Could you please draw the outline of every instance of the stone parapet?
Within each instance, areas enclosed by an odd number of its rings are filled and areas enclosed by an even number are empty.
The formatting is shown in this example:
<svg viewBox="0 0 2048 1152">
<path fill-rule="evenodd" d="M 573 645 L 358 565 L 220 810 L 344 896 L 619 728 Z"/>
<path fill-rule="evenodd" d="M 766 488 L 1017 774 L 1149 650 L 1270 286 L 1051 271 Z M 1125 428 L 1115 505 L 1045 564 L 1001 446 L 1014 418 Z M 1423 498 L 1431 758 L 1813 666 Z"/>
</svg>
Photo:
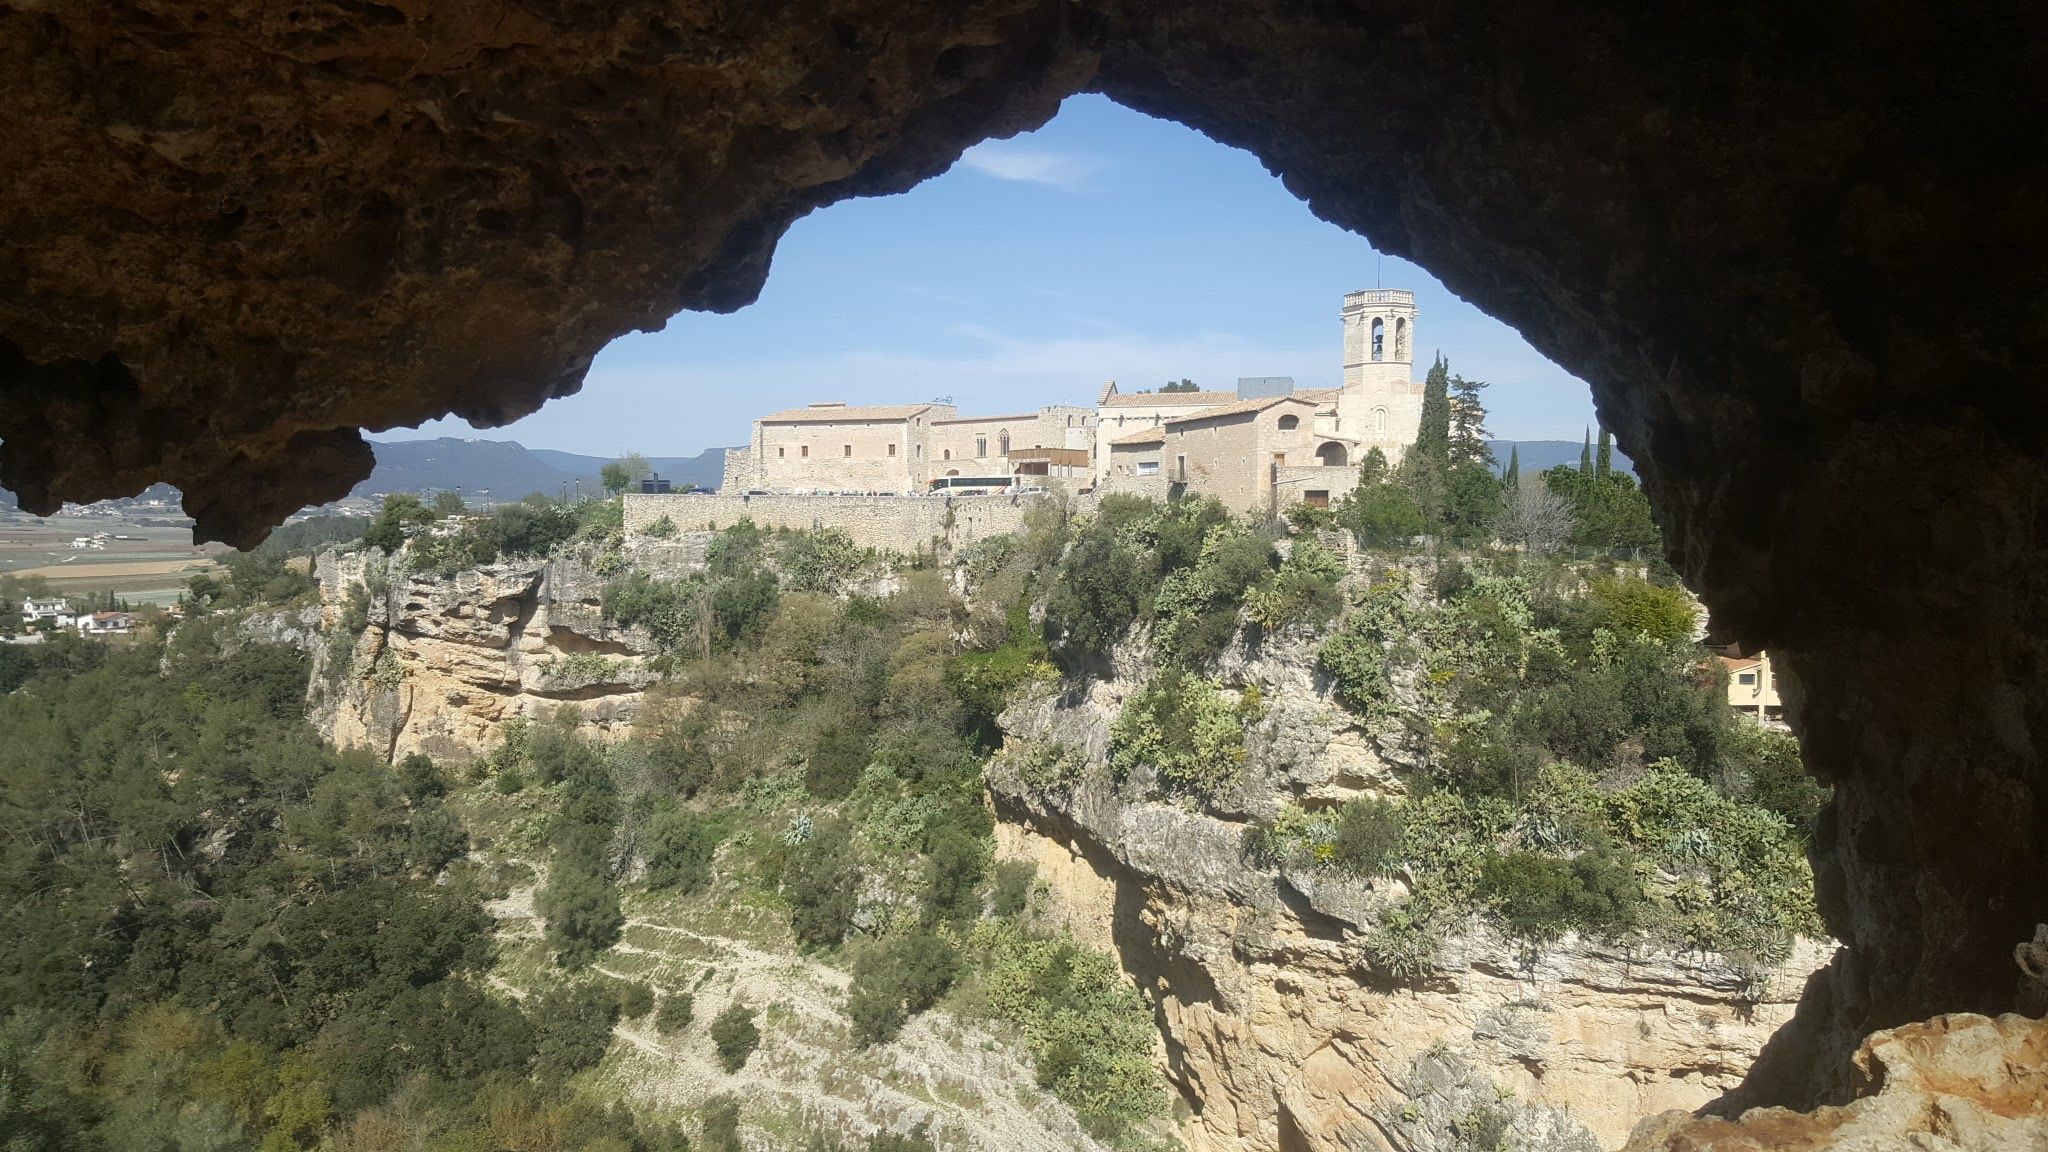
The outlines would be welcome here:
<svg viewBox="0 0 2048 1152">
<path fill-rule="evenodd" d="M 1025 495 L 961 496 L 882 496 L 699 494 L 625 494 L 624 523 L 629 538 L 642 538 L 647 528 L 666 515 L 678 531 L 718 530 L 747 519 L 760 527 L 801 530 L 830 527 L 846 532 L 859 547 L 909 554 L 930 547 L 957 549 L 991 537 L 1022 532 L 1027 509 L 1036 501 L 1054 497 Z"/>
</svg>

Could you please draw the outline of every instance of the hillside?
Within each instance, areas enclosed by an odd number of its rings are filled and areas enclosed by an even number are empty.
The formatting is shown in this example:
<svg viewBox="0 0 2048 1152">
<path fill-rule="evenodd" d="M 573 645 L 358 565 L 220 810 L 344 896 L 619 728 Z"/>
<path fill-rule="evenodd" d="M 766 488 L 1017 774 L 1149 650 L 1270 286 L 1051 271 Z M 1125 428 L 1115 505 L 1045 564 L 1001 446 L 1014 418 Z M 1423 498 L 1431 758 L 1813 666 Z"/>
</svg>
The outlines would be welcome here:
<svg viewBox="0 0 2048 1152">
<path fill-rule="evenodd" d="M 393 492 L 421 492 L 459 489 L 465 496 L 512 500 L 532 492 L 559 493 L 566 483 L 573 489 L 579 480 L 586 494 L 600 490 L 599 472 L 608 459 L 548 449 L 530 449 L 514 441 L 447 437 L 416 441 L 372 441 L 378 463 L 370 476 L 352 491 L 355 496 L 373 496 Z M 721 478 L 724 448 L 713 448 L 691 457 L 647 457 L 656 473 L 680 486 L 686 483 L 715 488 Z"/>
<path fill-rule="evenodd" d="M 1512 449 L 1518 450 L 1521 470 L 1526 473 L 1537 473 L 1561 464 L 1578 465 L 1584 443 L 1565 440 L 1542 440 L 1522 441 L 1496 440 L 1488 442 L 1497 461 L 1504 466 Z M 1613 454 L 1613 466 L 1616 470 L 1633 474 L 1633 464 L 1616 448 Z"/>
</svg>

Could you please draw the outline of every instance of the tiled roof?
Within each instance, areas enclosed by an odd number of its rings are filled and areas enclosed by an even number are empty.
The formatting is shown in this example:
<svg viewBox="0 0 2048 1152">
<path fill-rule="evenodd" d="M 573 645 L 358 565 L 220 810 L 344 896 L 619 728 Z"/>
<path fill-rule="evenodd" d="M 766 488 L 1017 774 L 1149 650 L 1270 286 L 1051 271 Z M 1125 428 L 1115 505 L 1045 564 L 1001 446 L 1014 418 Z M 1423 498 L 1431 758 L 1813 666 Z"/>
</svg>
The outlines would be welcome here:
<svg viewBox="0 0 2048 1152">
<path fill-rule="evenodd" d="M 1250 399 L 1169 418 L 1164 423 L 1171 425 L 1207 419 L 1256 413 L 1283 403 L 1301 403 L 1313 406 L 1317 402 L 1295 394 L 1282 396 Z"/>
<path fill-rule="evenodd" d="M 838 406 L 813 406 L 780 411 L 758 418 L 762 423 L 795 423 L 904 420 L 932 408 L 932 404 L 906 404 L 902 405 Z"/>
<path fill-rule="evenodd" d="M 1153 427 L 1129 433 L 1109 440 L 1110 446 L 1125 446 L 1152 443 L 1164 444 L 1165 436 L 1163 428 Z"/>
<path fill-rule="evenodd" d="M 1202 391 L 1201 392 L 1121 394 L 1107 397 L 1102 406 L 1110 407 L 1163 406 L 1211 406 L 1231 403 L 1237 399 L 1236 392 Z"/>
</svg>

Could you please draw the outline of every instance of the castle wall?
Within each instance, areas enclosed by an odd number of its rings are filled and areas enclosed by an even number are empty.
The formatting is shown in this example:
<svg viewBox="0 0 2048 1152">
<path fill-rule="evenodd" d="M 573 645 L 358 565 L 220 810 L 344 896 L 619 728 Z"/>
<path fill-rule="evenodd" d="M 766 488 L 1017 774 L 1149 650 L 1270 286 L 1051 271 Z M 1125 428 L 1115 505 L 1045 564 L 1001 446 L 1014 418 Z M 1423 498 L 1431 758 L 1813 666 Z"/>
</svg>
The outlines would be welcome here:
<svg viewBox="0 0 2048 1152">
<path fill-rule="evenodd" d="M 992 537 L 1022 532 L 1026 512 L 1034 501 L 1050 497 L 1014 496 L 954 497 L 914 496 L 895 497 L 716 494 L 718 495 L 626 493 L 623 521 L 629 538 L 644 534 L 647 527 L 666 515 L 679 531 L 727 529 L 744 518 L 761 527 L 801 530 L 828 527 L 845 531 L 859 547 L 908 554 L 935 544 L 948 548 L 963 547 Z"/>
</svg>

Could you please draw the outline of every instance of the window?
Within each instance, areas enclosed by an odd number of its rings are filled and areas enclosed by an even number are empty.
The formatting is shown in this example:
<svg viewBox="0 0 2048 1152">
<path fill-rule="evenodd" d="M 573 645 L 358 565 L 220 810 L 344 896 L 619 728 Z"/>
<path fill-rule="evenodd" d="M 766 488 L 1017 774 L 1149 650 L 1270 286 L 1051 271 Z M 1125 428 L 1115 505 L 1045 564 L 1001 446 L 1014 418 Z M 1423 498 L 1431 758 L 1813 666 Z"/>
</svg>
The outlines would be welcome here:
<svg viewBox="0 0 2048 1152">
<path fill-rule="evenodd" d="M 984 436 L 978 436 L 976 440 L 976 454 L 977 458 L 985 458 L 987 455 L 987 438 Z"/>
<path fill-rule="evenodd" d="M 1158 475 L 1160 468 L 1160 463 L 1155 460 L 1144 460 L 1136 462 L 1135 471 L 1138 476 L 1145 476 Z"/>
<path fill-rule="evenodd" d="M 1304 495 L 1304 503 L 1310 506 L 1320 508 L 1327 508 L 1330 503 L 1330 492 L 1326 490 L 1305 490 Z"/>
<path fill-rule="evenodd" d="M 1738 674 L 1738 683 L 1745 685 L 1754 685 L 1757 681 L 1757 675 L 1753 672 L 1743 672 Z"/>
<path fill-rule="evenodd" d="M 1176 478 L 1181 481 L 1187 480 L 1187 458 L 1185 454 L 1178 454 L 1176 457 Z"/>
<path fill-rule="evenodd" d="M 807 458 L 809 454 L 809 445 L 800 446 L 800 457 Z"/>
<path fill-rule="evenodd" d="M 851 444 L 843 445 L 843 456 L 850 458 L 853 454 L 853 447 Z"/>
<path fill-rule="evenodd" d="M 1395 354 L 1397 360 L 1406 361 L 1411 360 L 1410 343 L 1410 324 L 1406 318 L 1398 318 L 1396 322 Z"/>
<path fill-rule="evenodd" d="M 1297 415 L 1288 414 L 1280 417 L 1277 424 L 1278 431 L 1292 431 L 1299 428 L 1299 419 Z"/>
<path fill-rule="evenodd" d="M 922 444 L 914 445 L 914 457 L 921 460 L 922 454 Z"/>
<path fill-rule="evenodd" d="M 950 447 L 942 450 L 942 460 L 950 461 L 951 457 Z"/>
<path fill-rule="evenodd" d="M 778 447 L 777 452 L 778 458 L 784 458 L 786 453 L 786 449 L 782 447 Z"/>
<path fill-rule="evenodd" d="M 1384 436 L 1386 432 L 1387 414 L 1385 408 L 1376 408 L 1373 413 L 1374 425 L 1375 436 Z"/>
<path fill-rule="evenodd" d="M 887 447 L 887 455 L 894 458 L 897 454 L 897 445 L 891 442 Z"/>
<path fill-rule="evenodd" d="M 1371 327 L 1371 361 L 1378 362 L 1384 360 L 1384 347 L 1385 327 L 1383 319 L 1377 317 L 1372 320 Z"/>
<path fill-rule="evenodd" d="M 1008 431 L 1003 431 L 999 437 L 999 453 L 1004 456 L 1009 456 L 1011 441 Z"/>
</svg>

